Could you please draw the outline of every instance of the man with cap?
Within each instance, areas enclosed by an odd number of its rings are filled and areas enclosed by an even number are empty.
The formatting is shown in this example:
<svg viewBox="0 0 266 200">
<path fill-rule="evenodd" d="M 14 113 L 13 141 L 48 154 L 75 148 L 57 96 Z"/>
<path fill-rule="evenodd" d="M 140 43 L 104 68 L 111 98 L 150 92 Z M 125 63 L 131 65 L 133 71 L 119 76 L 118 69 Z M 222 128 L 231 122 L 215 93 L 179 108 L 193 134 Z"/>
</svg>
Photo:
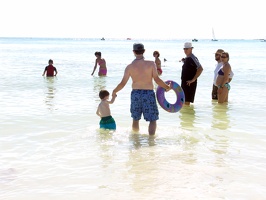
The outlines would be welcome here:
<svg viewBox="0 0 266 200">
<path fill-rule="evenodd" d="M 203 70 L 203 69 L 200 63 L 197 58 L 192 52 L 193 47 L 191 42 L 188 42 L 184 43 L 184 52 L 186 56 L 187 57 L 182 59 L 183 63 L 181 75 L 181 81 L 182 79 L 181 86 L 185 95 L 185 105 L 189 105 L 194 102 L 195 92 L 196 94 L 197 83 L 197 79 L 201 74 Z"/>
<path fill-rule="evenodd" d="M 213 85 L 212 92 L 212 99 L 214 100 L 218 100 L 218 95 L 217 90 L 218 92 L 218 87 L 216 85 L 216 79 L 218 75 L 218 72 L 223 65 L 221 58 L 221 54 L 225 51 L 222 49 L 218 49 L 215 54 L 215 59 L 217 62 L 215 66 L 214 75 Z M 229 75 L 229 82 L 231 81 L 234 75 L 235 74 L 231 71 Z"/>
<path fill-rule="evenodd" d="M 154 135 L 156 130 L 157 123 L 156 122 L 159 118 L 159 113 L 156 101 L 154 89 L 153 80 L 160 86 L 164 88 L 167 91 L 171 90 L 170 85 L 165 84 L 164 81 L 159 78 L 157 71 L 156 65 L 154 61 L 148 61 L 144 59 L 143 55 L 145 51 L 143 43 L 135 43 L 133 46 L 133 52 L 136 58 L 126 67 L 124 73 L 123 77 L 121 81 L 113 91 L 112 96 L 116 96 L 116 93 L 120 91 L 126 84 L 131 77 L 132 81 L 131 102 L 130 110 L 132 119 L 133 117 L 132 127 L 133 131 L 139 131 L 139 121 L 141 118 L 142 113 L 145 120 L 150 122 L 148 130 L 149 135 Z"/>
</svg>

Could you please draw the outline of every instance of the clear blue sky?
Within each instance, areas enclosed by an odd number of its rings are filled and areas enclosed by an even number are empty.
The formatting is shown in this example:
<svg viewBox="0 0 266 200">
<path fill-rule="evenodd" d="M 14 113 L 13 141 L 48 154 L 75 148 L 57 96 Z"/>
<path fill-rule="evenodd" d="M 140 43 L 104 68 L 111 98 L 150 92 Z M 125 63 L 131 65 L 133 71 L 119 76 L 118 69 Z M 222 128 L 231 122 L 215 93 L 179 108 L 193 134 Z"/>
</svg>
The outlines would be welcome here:
<svg viewBox="0 0 266 200">
<path fill-rule="evenodd" d="M 266 38 L 266 33 L 265 18 L 266 20 L 265 4 L 263 0 L 245 0 L 241 1 L 227 0 L 218 1 L 210 0 L 137 0 L 42 0 L 2 0 L 0 4 L 0 37 L 50 37 L 99 38 L 103 37 L 108 38 L 155 38 L 162 39 L 175 38 L 179 39 L 206 38 L 212 38 L 212 27 L 214 28 L 217 39 L 253 39 Z"/>
</svg>

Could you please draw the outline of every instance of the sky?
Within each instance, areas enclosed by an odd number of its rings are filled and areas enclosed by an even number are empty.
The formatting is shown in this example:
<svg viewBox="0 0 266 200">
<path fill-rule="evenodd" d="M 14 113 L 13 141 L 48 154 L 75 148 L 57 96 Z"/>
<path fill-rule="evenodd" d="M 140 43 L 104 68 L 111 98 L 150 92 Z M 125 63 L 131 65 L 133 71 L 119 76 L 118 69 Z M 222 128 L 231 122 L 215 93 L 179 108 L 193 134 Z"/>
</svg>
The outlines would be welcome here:
<svg viewBox="0 0 266 200">
<path fill-rule="evenodd" d="M 210 0 L 107 0 L 0 0 L 0 37 L 44 37 L 67 38 L 126 38 L 165 39 L 207 39 L 212 38 L 212 29 L 214 29 L 216 39 L 266 39 L 266 29 L 265 22 L 266 16 L 264 0 L 222 0 L 220 1 Z"/>
</svg>

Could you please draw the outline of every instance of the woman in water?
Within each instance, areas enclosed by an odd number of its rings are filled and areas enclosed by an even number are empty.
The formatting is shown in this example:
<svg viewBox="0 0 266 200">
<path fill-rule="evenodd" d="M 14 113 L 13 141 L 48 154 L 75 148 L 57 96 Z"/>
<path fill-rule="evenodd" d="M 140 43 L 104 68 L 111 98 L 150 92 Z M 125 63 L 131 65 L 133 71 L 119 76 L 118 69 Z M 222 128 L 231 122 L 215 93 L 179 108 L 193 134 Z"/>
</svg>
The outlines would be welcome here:
<svg viewBox="0 0 266 200">
<path fill-rule="evenodd" d="M 107 73 L 106 62 L 104 58 L 101 58 L 101 52 L 95 52 L 96 59 L 95 61 L 95 65 L 93 71 L 91 75 L 93 75 L 97 67 L 97 63 L 99 65 L 99 69 L 98 76 L 106 76 Z"/>
<path fill-rule="evenodd" d="M 160 53 L 158 51 L 154 51 L 153 54 L 153 55 L 155 58 L 155 62 L 157 67 L 157 71 L 158 75 L 161 75 L 162 73 L 161 64 L 161 60 L 159 59 Z"/>
<path fill-rule="evenodd" d="M 221 103 L 228 102 L 228 96 L 230 88 L 229 82 L 230 74 L 232 73 L 230 64 L 228 63 L 229 59 L 229 54 L 228 52 L 224 52 L 222 53 L 221 54 L 221 60 L 223 64 L 219 71 L 218 70 L 218 75 L 216 79 L 216 84 L 218 88 L 218 103 Z"/>
</svg>

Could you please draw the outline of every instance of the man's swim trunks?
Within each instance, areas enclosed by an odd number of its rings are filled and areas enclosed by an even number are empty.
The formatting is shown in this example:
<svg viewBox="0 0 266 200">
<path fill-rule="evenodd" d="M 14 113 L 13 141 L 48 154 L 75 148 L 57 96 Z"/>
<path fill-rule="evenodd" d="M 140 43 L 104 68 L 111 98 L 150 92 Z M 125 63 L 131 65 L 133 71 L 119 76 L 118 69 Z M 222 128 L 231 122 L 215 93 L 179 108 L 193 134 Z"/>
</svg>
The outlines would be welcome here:
<svg viewBox="0 0 266 200">
<path fill-rule="evenodd" d="M 115 121 L 112 116 L 108 116 L 106 117 L 102 117 L 99 124 L 100 124 L 100 128 L 114 130 L 116 130 L 116 125 Z"/>
<path fill-rule="evenodd" d="M 131 113 L 131 117 L 135 120 L 140 120 L 141 118 L 142 113 L 143 113 L 144 119 L 147 121 L 154 121 L 159 119 L 159 113 L 156 101 L 154 90 L 138 90 L 134 89 L 131 93 L 131 105 L 130 109 Z"/>
</svg>

